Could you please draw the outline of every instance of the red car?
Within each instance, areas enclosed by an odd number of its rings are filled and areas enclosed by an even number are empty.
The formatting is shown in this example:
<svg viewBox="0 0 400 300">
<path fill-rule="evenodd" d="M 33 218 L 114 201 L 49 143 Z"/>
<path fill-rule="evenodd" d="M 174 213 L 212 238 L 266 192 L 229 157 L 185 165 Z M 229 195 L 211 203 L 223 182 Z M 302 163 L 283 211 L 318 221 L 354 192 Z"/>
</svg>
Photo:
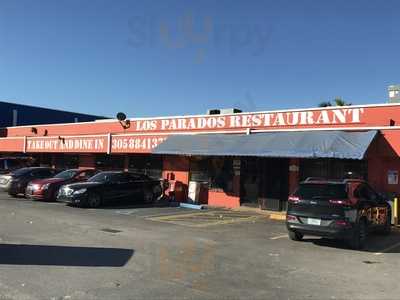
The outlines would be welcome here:
<svg viewBox="0 0 400 300">
<path fill-rule="evenodd" d="M 55 200 L 56 197 L 59 190 L 62 185 L 85 181 L 89 178 L 96 174 L 97 171 L 93 169 L 69 169 L 59 173 L 53 177 L 44 179 L 39 179 L 31 181 L 28 185 L 26 189 L 26 198 L 37 200 L 51 201 Z"/>
</svg>

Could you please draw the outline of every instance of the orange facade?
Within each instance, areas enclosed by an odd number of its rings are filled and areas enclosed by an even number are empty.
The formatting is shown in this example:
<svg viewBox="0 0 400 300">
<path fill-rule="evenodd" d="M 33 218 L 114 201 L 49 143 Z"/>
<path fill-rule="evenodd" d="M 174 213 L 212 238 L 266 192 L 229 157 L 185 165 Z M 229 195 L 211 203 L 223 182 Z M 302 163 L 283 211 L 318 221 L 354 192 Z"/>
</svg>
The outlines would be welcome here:
<svg viewBox="0 0 400 300">
<path fill-rule="evenodd" d="M 221 115 L 206 115 L 175 117 L 130 119 L 128 123 L 122 124 L 116 120 L 103 120 L 85 123 L 55 124 L 13 127 L 4 128 L 0 140 L 0 152 L 4 154 L 11 153 L 71 153 L 80 155 L 80 167 L 94 167 L 94 154 L 116 154 L 120 155 L 151 154 L 152 150 L 172 134 L 231 133 L 245 133 L 250 134 L 269 131 L 305 131 L 338 129 L 343 130 L 360 130 L 377 129 L 381 133 L 369 148 L 366 158 L 368 165 L 368 179 L 375 188 L 385 192 L 400 193 L 400 184 L 388 181 L 388 174 L 400 170 L 400 104 L 383 104 L 377 105 L 320 108 L 300 110 L 289 110 Z M 164 156 L 162 177 L 179 182 L 183 188 L 181 201 L 185 199 L 190 178 L 190 158 L 183 156 Z M 208 204 L 213 205 L 234 207 L 240 205 L 240 172 L 233 177 L 233 190 L 229 193 L 213 190 L 208 193 Z M 289 193 L 293 191 L 299 180 L 300 159 L 294 158 L 289 161 L 288 179 Z"/>
</svg>

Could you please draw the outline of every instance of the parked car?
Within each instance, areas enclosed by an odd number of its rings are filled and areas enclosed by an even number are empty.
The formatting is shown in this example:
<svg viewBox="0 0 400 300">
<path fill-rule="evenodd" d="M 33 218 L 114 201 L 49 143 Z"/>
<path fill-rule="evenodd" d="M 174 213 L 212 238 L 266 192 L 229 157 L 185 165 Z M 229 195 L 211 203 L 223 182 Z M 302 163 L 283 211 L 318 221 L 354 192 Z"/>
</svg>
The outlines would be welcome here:
<svg viewBox="0 0 400 300">
<path fill-rule="evenodd" d="M 57 198 L 58 201 L 65 202 L 76 206 L 96 208 L 104 204 L 121 200 L 129 200 L 136 203 L 150 203 L 162 194 L 162 180 L 154 179 L 146 175 L 142 174 L 118 171 L 107 171 L 98 173 L 83 183 L 77 183 L 65 185 L 60 188 Z"/>
<path fill-rule="evenodd" d="M 61 186 L 67 184 L 78 182 L 82 182 L 93 176 L 97 171 L 93 169 L 70 169 L 61 172 L 50 178 L 41 179 L 37 179 L 30 182 L 27 186 L 25 196 L 31 199 L 48 201 L 55 200 L 57 194 Z"/>
<path fill-rule="evenodd" d="M 0 189 L 4 191 L 8 192 L 9 195 L 14 196 L 18 194 L 25 194 L 26 188 L 29 182 L 35 179 L 42 178 L 46 178 L 54 176 L 58 172 L 55 169 L 46 167 L 28 167 L 26 168 L 22 168 L 14 171 L 8 174 L 0 176 Z"/>
<path fill-rule="evenodd" d="M 391 231 L 391 207 L 384 197 L 373 190 L 365 181 L 357 179 L 347 179 L 340 181 L 316 179 L 308 179 L 300 184 L 296 192 L 289 196 L 286 223 L 290 239 L 297 241 L 301 240 L 304 235 L 311 235 L 346 240 L 351 248 L 356 249 L 360 249 L 364 247 L 367 235 L 372 231 L 376 231 L 387 234 Z"/>
<path fill-rule="evenodd" d="M 18 169 L 25 167 L 31 166 L 34 162 L 34 161 L 32 157 L 1 157 L 0 160 L 0 174 L 6 174 Z"/>
</svg>

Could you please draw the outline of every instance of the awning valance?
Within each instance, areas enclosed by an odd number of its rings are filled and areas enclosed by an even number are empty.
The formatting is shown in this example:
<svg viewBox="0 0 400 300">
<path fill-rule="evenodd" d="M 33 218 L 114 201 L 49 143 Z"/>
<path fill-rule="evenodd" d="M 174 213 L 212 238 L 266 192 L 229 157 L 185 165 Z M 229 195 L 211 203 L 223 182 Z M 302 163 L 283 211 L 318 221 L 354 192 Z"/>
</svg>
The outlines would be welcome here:
<svg viewBox="0 0 400 300">
<path fill-rule="evenodd" d="M 218 134 L 196 135 L 177 135 L 169 136 L 167 140 L 154 149 L 152 153 L 157 154 L 192 155 L 223 156 L 247 156 L 270 157 L 319 158 L 363 159 L 369 146 L 377 134 L 378 130 L 362 131 L 338 131 L 313 131 L 279 132 L 255 133 L 249 135 L 239 134 Z"/>
</svg>

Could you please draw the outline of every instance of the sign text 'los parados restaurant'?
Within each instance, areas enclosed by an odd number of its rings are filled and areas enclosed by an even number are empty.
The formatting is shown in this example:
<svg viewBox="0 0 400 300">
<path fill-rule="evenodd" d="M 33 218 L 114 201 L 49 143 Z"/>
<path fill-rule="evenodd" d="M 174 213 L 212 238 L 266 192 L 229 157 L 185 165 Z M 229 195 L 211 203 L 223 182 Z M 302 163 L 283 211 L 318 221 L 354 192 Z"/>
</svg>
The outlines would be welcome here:
<svg viewBox="0 0 400 300">
<path fill-rule="evenodd" d="M 229 129 L 252 128 L 266 128 L 310 126 L 321 125 L 330 125 L 351 124 L 360 123 L 364 112 L 364 108 L 339 108 L 337 109 L 331 109 L 298 111 L 274 112 L 246 114 L 228 115 L 215 115 L 207 116 L 174 118 L 152 119 L 134 120 L 134 131 L 173 131 L 198 130 Z"/>
</svg>

